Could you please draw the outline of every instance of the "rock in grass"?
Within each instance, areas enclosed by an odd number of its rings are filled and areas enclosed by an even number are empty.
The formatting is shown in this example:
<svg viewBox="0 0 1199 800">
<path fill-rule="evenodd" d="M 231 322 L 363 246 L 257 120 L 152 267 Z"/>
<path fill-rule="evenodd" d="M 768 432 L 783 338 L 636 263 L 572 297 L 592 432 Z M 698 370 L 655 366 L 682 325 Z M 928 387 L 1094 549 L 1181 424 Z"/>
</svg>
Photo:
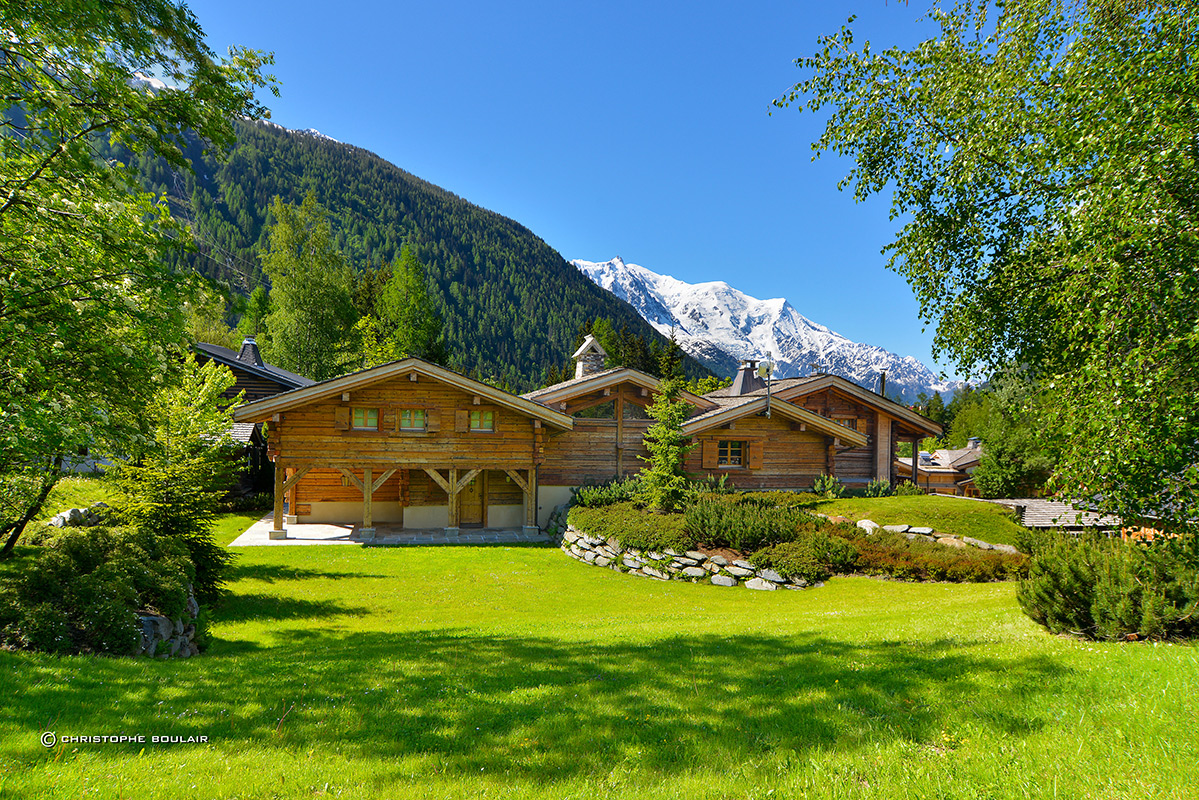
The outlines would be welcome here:
<svg viewBox="0 0 1199 800">
<path fill-rule="evenodd" d="M 985 550 L 990 550 L 994 549 L 994 546 L 986 542 L 969 537 L 963 537 L 962 541 L 975 547 Z"/>
<path fill-rule="evenodd" d="M 708 575 L 707 570 L 697 566 L 689 566 L 682 570 L 682 574 L 687 577 L 694 578 L 704 577 Z"/>
<path fill-rule="evenodd" d="M 667 574 L 650 566 L 646 566 L 641 569 L 641 573 L 660 580 L 669 580 L 670 576 Z"/>
<path fill-rule="evenodd" d="M 732 565 L 725 568 L 727 572 L 737 577 L 745 578 L 753 576 L 755 572 L 752 568 L 748 569 L 736 565 Z"/>
<path fill-rule="evenodd" d="M 867 536 L 875 532 L 880 526 L 871 520 L 867 519 L 864 519 L 857 522 L 855 526 L 867 532 Z"/>
<path fill-rule="evenodd" d="M 764 569 L 758 572 L 758 577 L 765 579 L 774 583 L 784 583 L 785 581 L 784 577 L 776 571 L 772 569 Z"/>
<path fill-rule="evenodd" d="M 909 527 L 908 532 L 913 533 L 920 535 L 931 536 L 934 532 L 933 528 L 929 527 Z"/>
<path fill-rule="evenodd" d="M 899 525 L 887 525 L 882 528 L 886 531 L 894 533 L 903 533 L 908 531 L 910 526 L 901 524 Z"/>
<path fill-rule="evenodd" d="M 964 548 L 968 547 L 967 543 L 955 538 L 944 537 L 936 540 L 939 544 L 955 548 Z"/>
<path fill-rule="evenodd" d="M 612 563 L 613 563 L 613 559 L 609 558 L 605 556 L 598 556 L 594 562 L 596 566 L 605 567 Z"/>
<path fill-rule="evenodd" d="M 775 590 L 778 588 L 776 584 L 761 578 L 754 578 L 749 580 L 744 584 L 747 589 L 758 590 Z"/>
<path fill-rule="evenodd" d="M 710 581 L 711 584 L 719 586 L 732 587 L 737 585 L 738 581 L 734 578 L 730 576 L 717 574 L 711 576 Z"/>
<path fill-rule="evenodd" d="M 1020 553 L 1015 547 L 1004 544 L 994 544 L 990 546 L 995 551 L 1013 555 Z"/>
</svg>

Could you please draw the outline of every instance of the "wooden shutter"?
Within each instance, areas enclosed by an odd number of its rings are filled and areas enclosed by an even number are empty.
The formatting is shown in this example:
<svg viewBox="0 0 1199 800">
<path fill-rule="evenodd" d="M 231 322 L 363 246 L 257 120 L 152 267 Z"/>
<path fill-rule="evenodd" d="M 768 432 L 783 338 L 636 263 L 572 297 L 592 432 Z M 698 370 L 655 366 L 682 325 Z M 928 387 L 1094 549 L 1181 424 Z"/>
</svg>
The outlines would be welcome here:
<svg viewBox="0 0 1199 800">
<path fill-rule="evenodd" d="M 470 422 L 469 417 L 469 411 L 460 409 L 455 411 L 455 432 L 464 433 L 469 431 L 469 426 Z"/>
<path fill-rule="evenodd" d="M 706 470 L 715 469 L 718 467 L 718 442 L 715 440 L 704 440 L 701 445 L 702 449 L 702 468 Z"/>
<path fill-rule="evenodd" d="M 335 429 L 340 430 L 348 430 L 350 426 L 350 407 L 337 407 L 335 410 Z"/>
<path fill-rule="evenodd" d="M 764 442 L 746 442 L 746 447 L 748 451 L 747 460 L 748 469 L 762 469 L 763 459 Z"/>
<path fill-rule="evenodd" d="M 440 414 L 438 409 L 428 409 L 425 411 L 426 415 L 426 431 L 431 432 L 440 432 Z"/>
</svg>

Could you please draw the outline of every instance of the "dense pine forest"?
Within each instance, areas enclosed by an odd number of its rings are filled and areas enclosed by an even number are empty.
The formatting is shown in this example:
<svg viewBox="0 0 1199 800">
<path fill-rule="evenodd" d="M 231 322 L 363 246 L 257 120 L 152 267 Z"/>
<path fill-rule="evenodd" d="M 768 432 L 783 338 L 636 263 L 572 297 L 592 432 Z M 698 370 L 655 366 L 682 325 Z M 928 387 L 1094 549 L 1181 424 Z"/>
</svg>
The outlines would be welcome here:
<svg viewBox="0 0 1199 800">
<path fill-rule="evenodd" d="M 406 244 L 427 268 L 432 300 L 442 317 L 451 366 L 470 374 L 489 378 L 518 390 L 533 388 L 565 366 L 579 331 L 597 318 L 661 348 L 667 342 L 628 306 L 593 284 L 529 229 L 416 177 L 365 150 L 305 132 L 290 131 L 270 123 L 237 122 L 238 142 L 224 161 L 204 155 L 196 142 L 186 150 L 195 172 L 172 170 L 166 162 L 149 155 L 133 161 L 146 189 L 169 198 L 174 215 L 193 227 L 196 250 L 171 254 L 178 267 L 191 267 L 243 296 L 265 282 L 259 255 L 265 244 L 273 197 L 298 205 L 310 191 L 329 212 L 336 243 L 359 274 L 388 268 Z M 707 375 L 705 368 L 687 357 L 683 369 L 690 379 Z"/>
</svg>

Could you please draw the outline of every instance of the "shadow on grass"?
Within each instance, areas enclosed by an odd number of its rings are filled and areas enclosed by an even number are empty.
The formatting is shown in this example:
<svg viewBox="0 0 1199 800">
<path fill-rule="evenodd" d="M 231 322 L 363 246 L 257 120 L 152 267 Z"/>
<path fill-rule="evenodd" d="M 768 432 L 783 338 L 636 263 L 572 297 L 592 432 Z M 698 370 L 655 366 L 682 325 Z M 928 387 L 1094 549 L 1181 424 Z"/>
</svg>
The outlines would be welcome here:
<svg viewBox="0 0 1199 800">
<path fill-rule="evenodd" d="M 282 564 L 274 564 L 258 562 L 245 563 L 243 559 L 237 559 L 229 570 L 228 581 L 233 582 L 245 579 L 259 580 L 268 583 L 283 581 L 316 579 L 384 578 L 388 576 L 381 574 L 371 574 L 363 572 L 354 572 L 313 569 Z"/>
<path fill-rule="evenodd" d="M 261 593 L 230 593 L 223 598 L 218 609 L 214 611 L 213 618 L 215 622 L 246 622 L 244 621 L 315 619 L 366 613 L 366 609 L 346 606 L 336 601 L 284 597 L 277 595 Z"/>
<path fill-rule="evenodd" d="M 253 650 L 222 642 L 211 655 L 179 665 L 114 660 L 38 662 L 41 670 L 60 672 L 51 680 L 32 673 L 8 699 L 8 716 L 35 734 L 50 709 L 64 709 L 60 729 L 81 732 L 110 728 L 115 707 L 147 731 L 168 722 L 172 733 L 213 736 L 217 747 L 276 745 L 294 752 L 326 746 L 376 760 L 415 756 L 451 774 L 504 773 L 545 782 L 606 773 L 624 762 L 668 777 L 706 766 L 726 768 L 772 756 L 787 759 L 819 749 L 858 750 L 902 740 L 927 744 L 965 718 L 1005 736 L 1022 737 L 1044 726 L 1036 711 L 1060 693 L 1070 672 L 1049 656 L 1002 657 L 981 653 L 989 645 L 958 641 L 850 643 L 813 635 L 679 636 L 646 643 L 578 643 L 543 637 L 482 635 L 466 631 L 402 634 L 308 630 L 275 647 Z"/>
</svg>

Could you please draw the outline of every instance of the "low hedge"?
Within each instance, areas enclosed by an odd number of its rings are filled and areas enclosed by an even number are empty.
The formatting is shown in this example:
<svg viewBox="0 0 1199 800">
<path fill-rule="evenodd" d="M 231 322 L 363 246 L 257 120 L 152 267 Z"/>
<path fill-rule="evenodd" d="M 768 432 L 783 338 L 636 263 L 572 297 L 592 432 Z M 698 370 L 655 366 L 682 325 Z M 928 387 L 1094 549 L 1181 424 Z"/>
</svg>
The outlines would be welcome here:
<svg viewBox="0 0 1199 800">
<path fill-rule="evenodd" d="M 969 547 L 955 548 L 921 539 L 908 539 L 901 534 L 880 531 L 868 536 L 857 527 L 842 526 L 845 530 L 843 534 L 853 542 L 858 554 L 856 570 L 869 575 L 883 575 L 903 580 L 924 580 L 962 582 L 984 582 L 1020 578 L 1027 574 L 1028 559 L 1020 554 L 1009 554 Z"/>
<path fill-rule="evenodd" d="M 822 531 L 812 531 L 794 540 L 777 544 L 754 553 L 749 559 L 755 566 L 772 568 L 784 576 L 802 578 L 810 583 L 824 580 L 836 573 L 853 572 L 859 556 L 854 545 L 844 539 Z"/>
<path fill-rule="evenodd" d="M 682 514 L 660 514 L 638 508 L 633 502 L 620 502 L 594 508 L 575 506 L 570 509 L 567 522 L 577 530 L 604 539 L 617 538 L 624 547 L 660 552 L 666 549 L 673 549 L 680 552 L 695 548 L 697 541 L 686 532 Z"/>
</svg>

